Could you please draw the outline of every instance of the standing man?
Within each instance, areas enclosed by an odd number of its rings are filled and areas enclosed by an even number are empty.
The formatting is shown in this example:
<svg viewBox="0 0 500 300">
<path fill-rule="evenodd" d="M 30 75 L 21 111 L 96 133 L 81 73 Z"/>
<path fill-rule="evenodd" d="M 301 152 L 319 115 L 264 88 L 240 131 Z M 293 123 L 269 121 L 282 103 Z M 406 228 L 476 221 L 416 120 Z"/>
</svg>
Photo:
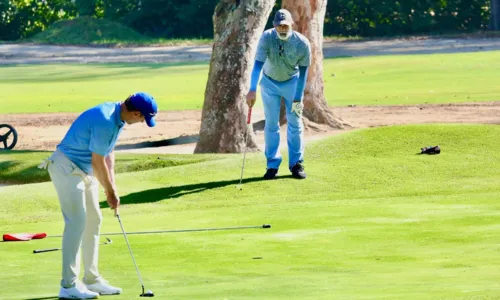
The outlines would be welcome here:
<svg viewBox="0 0 500 300">
<path fill-rule="evenodd" d="M 280 130 L 279 123 L 281 99 L 283 96 L 286 106 L 288 151 L 289 155 L 289 169 L 295 179 L 306 179 L 303 163 L 303 156 L 304 152 L 302 115 L 303 105 L 303 94 L 307 77 L 307 71 L 311 61 L 311 49 L 309 41 L 301 34 L 292 30 L 293 22 L 290 12 L 281 8 L 275 15 L 273 23 L 274 28 L 264 31 L 259 42 L 251 78 L 251 86 L 246 98 L 248 106 L 252 107 L 256 100 L 256 90 L 262 68 L 264 74 L 260 83 L 265 115 L 265 154 L 267 161 L 267 170 L 263 179 L 274 179 L 277 175 L 282 159 L 279 148 L 280 140 Z"/>
<path fill-rule="evenodd" d="M 130 96 L 123 102 L 107 102 L 89 109 L 81 114 L 74 122 L 54 153 L 43 163 L 39 167 L 48 169 L 52 181 L 57 192 L 65 224 L 62 245 L 62 278 L 59 299 L 94 299 L 101 295 L 120 294 L 122 290 L 107 283 L 100 275 L 98 269 L 98 254 L 100 230 L 102 219 L 98 197 L 98 182 L 103 186 L 109 206 L 114 210 L 116 216 L 120 201 L 115 183 L 114 160 L 114 149 L 117 139 L 125 124 L 132 124 L 146 121 L 149 127 L 155 126 L 154 117 L 158 111 L 156 102 L 151 95 L 144 93 L 137 93 Z M 82 248 L 84 271 L 83 283 L 78 280 L 78 276 L 80 269 L 80 247 Z"/>
</svg>

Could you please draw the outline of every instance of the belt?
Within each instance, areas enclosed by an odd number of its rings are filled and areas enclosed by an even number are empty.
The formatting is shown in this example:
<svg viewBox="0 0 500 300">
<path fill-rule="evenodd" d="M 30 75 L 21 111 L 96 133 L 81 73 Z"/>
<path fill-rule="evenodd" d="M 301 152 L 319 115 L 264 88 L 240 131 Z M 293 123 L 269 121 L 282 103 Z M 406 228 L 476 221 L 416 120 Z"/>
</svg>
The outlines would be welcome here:
<svg viewBox="0 0 500 300">
<path fill-rule="evenodd" d="M 282 81 L 281 81 L 274 79 L 263 72 L 263 75 L 268 79 L 272 81 L 274 81 L 278 83 L 284 83 L 289 81 L 295 78 L 297 76 L 293 76 L 286 80 Z"/>
</svg>

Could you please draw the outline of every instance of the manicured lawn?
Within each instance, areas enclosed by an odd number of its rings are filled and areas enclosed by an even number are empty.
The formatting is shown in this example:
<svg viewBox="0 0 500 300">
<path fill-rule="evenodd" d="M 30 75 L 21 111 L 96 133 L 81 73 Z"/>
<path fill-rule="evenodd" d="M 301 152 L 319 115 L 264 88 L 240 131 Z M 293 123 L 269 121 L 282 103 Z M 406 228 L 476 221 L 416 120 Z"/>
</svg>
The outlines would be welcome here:
<svg viewBox="0 0 500 300">
<path fill-rule="evenodd" d="M 147 91 L 154 95 L 162 110 L 202 109 L 205 89 L 208 75 L 208 63 L 196 64 L 129 64 L 39 65 L 0 66 L 1 113 L 68 112 L 79 112 L 100 102 L 124 100 L 128 95 L 136 91 Z M 361 105 L 390 105 L 465 102 L 499 100 L 500 86 L 494 83 L 494 78 L 500 77 L 500 51 L 487 52 L 425 55 L 409 55 L 326 59 L 324 63 L 325 93 L 330 106 Z M 262 106 L 260 99 L 256 105 Z"/>
<path fill-rule="evenodd" d="M 117 181 L 122 201 L 121 215 L 126 231 L 217 227 L 273 224 L 271 229 L 138 235 L 130 235 L 129 239 L 147 288 L 153 290 L 159 299 L 497 299 L 500 295 L 498 283 L 500 256 L 498 221 L 500 215 L 499 188 L 500 128 L 490 125 L 417 125 L 358 130 L 307 145 L 305 164 L 309 177 L 302 181 L 291 179 L 285 166 L 280 171 L 280 180 L 260 181 L 265 167 L 262 153 L 250 153 L 247 158 L 243 191 L 237 191 L 242 155 L 228 155 L 221 159 L 118 174 Z M 28 242 L 0 243 L 0 254 L 2 265 L 0 299 L 51 299 L 57 295 L 60 276 L 61 252 L 32 255 L 32 250 L 61 246 L 59 237 Z M 63 224 L 55 192 L 50 182 L 0 188 L 0 226 L 3 232 L 43 232 L 60 235 Z M 112 236 L 113 244 L 100 247 L 100 266 L 102 275 L 113 283 L 124 288 L 124 294 L 112 299 L 135 299 L 141 291 L 129 253 L 122 236 Z M 121 231 L 109 209 L 104 209 L 103 233 Z M 437 144 L 442 147 L 442 154 L 433 156 L 416 155 L 422 146 Z"/>
</svg>

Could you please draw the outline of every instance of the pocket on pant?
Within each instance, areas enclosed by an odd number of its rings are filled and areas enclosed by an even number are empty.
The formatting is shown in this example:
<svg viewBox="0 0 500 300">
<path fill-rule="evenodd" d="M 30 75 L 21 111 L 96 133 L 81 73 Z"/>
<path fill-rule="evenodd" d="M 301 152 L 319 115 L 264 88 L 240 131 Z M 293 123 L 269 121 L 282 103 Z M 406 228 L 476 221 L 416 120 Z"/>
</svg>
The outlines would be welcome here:
<svg viewBox="0 0 500 300">
<path fill-rule="evenodd" d="M 56 161 L 52 161 L 52 162 L 48 164 L 47 169 L 50 172 L 48 173 L 53 173 L 57 172 L 58 173 L 61 175 L 70 176 L 73 172 L 74 169 L 72 165 L 70 164 L 61 163 Z"/>
<path fill-rule="evenodd" d="M 74 164 L 73 169 L 71 175 L 80 177 L 84 183 L 86 188 L 88 189 L 93 185 L 94 177 L 89 175 L 75 165 Z"/>
</svg>

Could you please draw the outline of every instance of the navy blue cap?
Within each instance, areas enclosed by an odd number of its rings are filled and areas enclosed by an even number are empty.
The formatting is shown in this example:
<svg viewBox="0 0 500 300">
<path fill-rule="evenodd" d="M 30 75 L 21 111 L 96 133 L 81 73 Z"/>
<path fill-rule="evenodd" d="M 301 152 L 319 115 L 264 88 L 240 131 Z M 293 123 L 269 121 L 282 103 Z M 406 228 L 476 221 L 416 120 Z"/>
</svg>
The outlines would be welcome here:
<svg viewBox="0 0 500 300">
<path fill-rule="evenodd" d="M 156 124 L 154 117 L 155 117 L 158 111 L 157 104 L 154 98 L 150 95 L 143 92 L 139 92 L 134 94 L 129 97 L 131 104 L 138 110 L 142 113 L 148 126 L 153 128 Z"/>
<path fill-rule="evenodd" d="M 291 26 L 293 23 L 292 15 L 291 14 L 288 10 L 284 9 L 281 9 L 277 11 L 274 17 L 273 24 L 275 26 L 283 25 L 287 25 Z"/>
</svg>

